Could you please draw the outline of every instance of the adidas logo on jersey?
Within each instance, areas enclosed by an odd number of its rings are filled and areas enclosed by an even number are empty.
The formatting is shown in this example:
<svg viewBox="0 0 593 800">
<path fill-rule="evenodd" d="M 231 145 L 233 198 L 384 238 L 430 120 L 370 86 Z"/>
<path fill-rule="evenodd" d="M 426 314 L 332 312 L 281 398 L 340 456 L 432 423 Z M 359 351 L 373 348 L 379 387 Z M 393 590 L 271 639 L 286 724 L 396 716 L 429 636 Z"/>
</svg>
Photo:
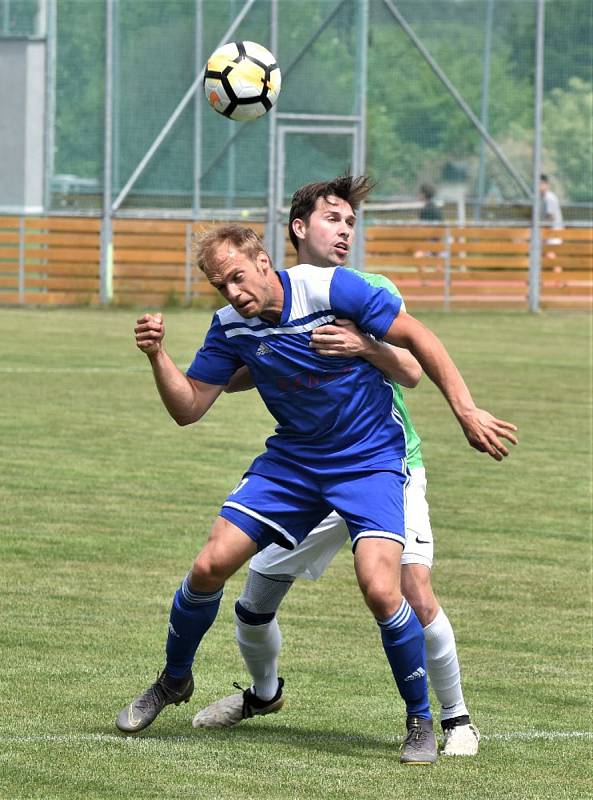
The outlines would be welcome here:
<svg viewBox="0 0 593 800">
<path fill-rule="evenodd" d="M 271 348 L 264 342 L 261 342 L 258 347 L 256 352 L 256 356 L 261 357 L 265 355 L 270 354 L 273 352 Z"/>
<path fill-rule="evenodd" d="M 419 678 L 423 678 L 426 674 L 426 671 L 421 667 L 419 667 L 419 668 L 409 675 L 404 679 L 407 683 L 407 681 L 411 681 Z"/>
</svg>

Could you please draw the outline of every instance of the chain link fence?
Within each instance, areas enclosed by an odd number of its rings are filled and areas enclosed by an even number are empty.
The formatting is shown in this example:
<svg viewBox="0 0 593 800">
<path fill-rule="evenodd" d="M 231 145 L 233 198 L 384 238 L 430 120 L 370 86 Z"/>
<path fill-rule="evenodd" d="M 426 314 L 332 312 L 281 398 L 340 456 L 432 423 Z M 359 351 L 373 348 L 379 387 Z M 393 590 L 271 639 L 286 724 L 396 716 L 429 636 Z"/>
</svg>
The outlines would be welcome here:
<svg viewBox="0 0 593 800">
<path fill-rule="evenodd" d="M 421 185 L 433 187 L 436 207 L 448 218 L 464 221 L 529 221 L 532 195 L 536 2 L 526 0 L 255 0 L 231 37 L 275 44 L 275 54 L 283 73 L 283 87 L 277 110 L 283 125 L 295 114 L 321 129 L 320 118 L 351 119 L 366 155 L 366 170 L 378 181 L 373 197 L 376 212 L 395 220 L 419 218 Z M 0 37 L 48 37 L 46 191 L 47 211 L 102 212 L 106 136 L 111 141 L 111 200 L 121 197 L 120 212 L 206 214 L 213 211 L 268 213 L 270 183 L 281 173 L 277 204 L 283 207 L 296 187 L 306 181 L 327 178 L 356 167 L 352 138 L 340 131 L 302 130 L 286 136 L 281 165 L 276 145 L 270 143 L 270 118 L 245 125 L 224 119 L 210 110 L 198 88 L 124 197 L 122 191 L 198 75 L 207 57 L 246 6 L 237 0 L 0 0 Z M 590 0 L 546 0 L 545 26 L 542 166 L 562 204 L 565 220 L 590 221 L 593 198 L 592 153 L 592 71 L 593 13 Z M 106 61 L 111 34 L 111 126 L 106 127 Z M 112 31 L 107 30 L 109 2 L 113 8 Z"/>
</svg>

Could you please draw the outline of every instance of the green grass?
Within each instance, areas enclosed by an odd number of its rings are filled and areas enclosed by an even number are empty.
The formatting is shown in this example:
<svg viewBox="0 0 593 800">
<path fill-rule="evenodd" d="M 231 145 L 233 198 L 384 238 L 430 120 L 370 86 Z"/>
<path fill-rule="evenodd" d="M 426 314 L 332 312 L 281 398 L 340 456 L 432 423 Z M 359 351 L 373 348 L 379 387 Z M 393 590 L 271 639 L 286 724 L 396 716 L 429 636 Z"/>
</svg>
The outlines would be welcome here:
<svg viewBox="0 0 593 800">
<path fill-rule="evenodd" d="M 7 800 L 97 798 L 311 799 L 536 800 L 578 800 L 592 797 L 591 638 L 591 323 L 586 315 L 424 314 L 419 316 L 441 336 L 461 368 L 479 404 L 519 425 L 521 444 L 502 465 L 470 450 L 442 398 L 426 378 L 407 398 L 424 443 L 432 517 L 437 543 L 434 584 L 456 631 L 468 705 L 484 739 L 477 759 L 441 759 L 433 769 L 401 768 L 396 755 L 405 720 L 373 623 L 356 588 L 349 551 L 343 550 L 321 582 L 298 582 L 279 615 L 285 642 L 280 670 L 287 682 L 288 703 L 282 713 L 223 732 L 192 731 L 191 714 L 247 678 L 234 642 L 233 607 L 245 570 L 229 581 L 218 619 L 202 646 L 195 671 L 197 687 L 190 705 L 168 710 L 138 739 L 117 736 L 113 722 L 118 709 L 151 681 L 161 665 L 170 598 L 207 534 L 220 503 L 262 446 L 272 421 L 254 394 L 222 398 L 199 425 L 180 430 L 160 405 L 146 360 L 135 348 L 132 335 L 135 311 L 2 310 L 0 378 L 0 646 L 1 652 L 0 797 Z M 178 364 L 187 366 L 209 323 L 210 313 L 176 310 L 166 314 L 168 348 Z"/>
</svg>

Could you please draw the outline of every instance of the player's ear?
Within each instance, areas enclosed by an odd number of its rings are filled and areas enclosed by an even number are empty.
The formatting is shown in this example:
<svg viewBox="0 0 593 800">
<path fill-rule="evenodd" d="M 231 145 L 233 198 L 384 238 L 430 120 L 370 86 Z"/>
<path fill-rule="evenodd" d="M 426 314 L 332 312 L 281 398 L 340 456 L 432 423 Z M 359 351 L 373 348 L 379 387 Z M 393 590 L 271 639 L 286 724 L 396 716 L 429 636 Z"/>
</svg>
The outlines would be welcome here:
<svg viewBox="0 0 593 800">
<path fill-rule="evenodd" d="M 265 251 L 261 250 L 257 256 L 256 263 L 258 267 L 264 274 L 271 269 L 271 263 L 270 259 L 268 255 Z"/>
<path fill-rule="evenodd" d="M 306 224 L 304 220 L 299 218 L 295 218 L 292 222 L 292 230 L 297 238 L 300 240 L 304 240 L 306 235 Z"/>
</svg>

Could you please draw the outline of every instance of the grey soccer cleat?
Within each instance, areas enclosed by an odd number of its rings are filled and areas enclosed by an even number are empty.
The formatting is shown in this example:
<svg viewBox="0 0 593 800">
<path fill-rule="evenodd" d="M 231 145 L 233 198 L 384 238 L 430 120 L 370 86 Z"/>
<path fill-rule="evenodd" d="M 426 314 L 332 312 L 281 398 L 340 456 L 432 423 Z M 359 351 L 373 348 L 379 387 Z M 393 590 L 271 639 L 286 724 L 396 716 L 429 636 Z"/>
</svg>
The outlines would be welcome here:
<svg viewBox="0 0 593 800">
<path fill-rule="evenodd" d="M 400 760 L 401 764 L 419 765 L 423 765 L 435 763 L 437 759 L 437 744 L 431 719 L 426 719 L 415 716 L 409 716 L 406 721 L 406 724 L 408 732 L 401 749 Z"/>
<path fill-rule="evenodd" d="M 278 689 L 273 698 L 267 701 L 261 700 L 249 688 L 245 690 L 237 683 L 232 684 L 242 692 L 227 696 L 211 704 L 197 713 L 194 718 L 192 724 L 194 728 L 222 728 L 231 727 L 239 723 L 243 720 L 258 715 L 265 715 L 278 712 L 284 704 L 283 690 L 284 680 L 279 678 Z"/>
<path fill-rule="evenodd" d="M 441 723 L 444 735 L 444 742 L 441 754 L 445 756 L 474 756 L 478 753 L 480 737 L 479 731 L 470 721 L 469 716 L 466 715 L 445 720 Z"/>
<path fill-rule="evenodd" d="M 163 670 L 154 684 L 121 711 L 116 720 L 116 725 L 118 729 L 126 733 L 137 733 L 150 725 L 166 705 L 173 704 L 178 705 L 183 702 L 188 702 L 193 693 L 194 687 L 193 677 L 191 671 L 182 679 L 172 678 Z"/>
</svg>

